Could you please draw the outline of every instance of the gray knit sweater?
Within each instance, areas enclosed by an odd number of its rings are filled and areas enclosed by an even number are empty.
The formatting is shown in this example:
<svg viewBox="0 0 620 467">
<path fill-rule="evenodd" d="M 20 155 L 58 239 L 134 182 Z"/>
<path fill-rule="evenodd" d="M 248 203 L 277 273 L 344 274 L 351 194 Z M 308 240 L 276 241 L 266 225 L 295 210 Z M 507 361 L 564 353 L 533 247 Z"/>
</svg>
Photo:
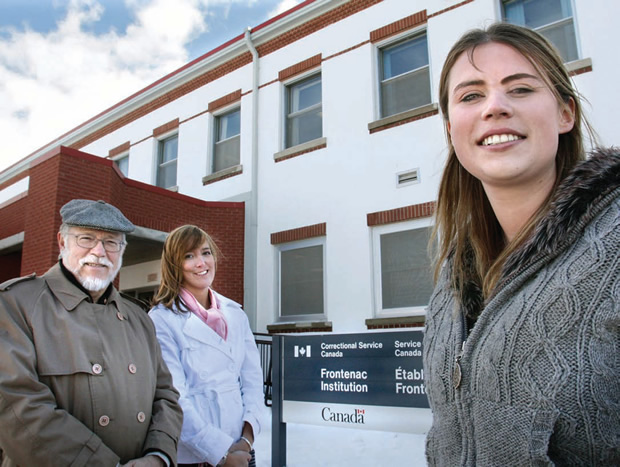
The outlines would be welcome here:
<svg viewBox="0 0 620 467">
<path fill-rule="evenodd" d="M 559 189 L 550 213 L 541 222 L 530 240 L 509 259 L 497 288 L 486 304 L 478 297 L 454 297 L 447 278 L 450 262 L 446 265 L 429 304 L 424 345 L 424 360 L 427 392 L 433 413 L 433 424 L 427 438 L 426 454 L 429 465 L 456 466 L 538 466 L 555 465 L 620 466 L 620 156 L 616 150 L 599 151 L 575 169 Z M 477 303 L 483 308 L 469 333 L 464 325 L 463 308 Z M 458 366 L 460 370 L 460 384 L 454 383 Z"/>
</svg>

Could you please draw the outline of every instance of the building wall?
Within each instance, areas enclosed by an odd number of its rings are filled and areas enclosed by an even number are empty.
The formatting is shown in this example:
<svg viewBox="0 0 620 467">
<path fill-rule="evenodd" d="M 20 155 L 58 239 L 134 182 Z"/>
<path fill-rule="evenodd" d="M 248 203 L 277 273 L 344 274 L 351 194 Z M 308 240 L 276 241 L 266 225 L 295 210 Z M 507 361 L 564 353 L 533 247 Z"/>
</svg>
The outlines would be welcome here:
<svg viewBox="0 0 620 467">
<path fill-rule="evenodd" d="M 442 116 L 436 110 L 439 75 L 444 58 L 454 41 L 470 28 L 483 27 L 501 18 L 500 0 L 350 0 L 318 1 L 287 17 L 255 29 L 252 35 L 259 53 L 258 130 L 257 238 L 245 238 L 245 274 L 248 278 L 256 255 L 256 282 L 246 283 L 245 297 L 256 293 L 255 327 L 258 332 L 282 321 L 278 316 L 278 244 L 272 244 L 272 234 L 321 224 L 325 224 L 326 319 L 333 331 L 359 331 L 371 327 L 367 320 L 378 319 L 376 289 L 378 265 L 373 255 L 378 224 L 369 223 L 369 216 L 421 205 L 424 215 L 408 214 L 397 221 L 418 226 L 429 225 L 438 184 L 446 154 Z M 108 157 L 111 149 L 129 142 L 129 177 L 145 183 L 154 183 L 157 146 L 154 130 L 178 118 L 179 150 L 177 192 L 204 200 L 252 200 L 252 116 L 254 97 L 252 91 L 253 66 L 249 52 L 237 44 L 229 60 L 203 72 L 182 85 L 162 91 L 163 96 L 129 111 L 74 145 L 97 156 Z M 585 108 L 604 145 L 617 143 L 614 104 L 620 101 L 619 91 L 614 78 L 620 70 L 614 47 L 618 33 L 612 20 L 620 10 L 620 4 L 598 0 L 572 0 L 580 58 L 592 61 L 573 78 L 578 88 L 591 104 Z M 379 120 L 378 73 L 378 47 L 400 35 L 419 30 L 427 33 L 433 109 L 412 119 L 370 132 L 369 125 Z M 285 81 L 280 77 L 309 60 L 321 69 L 324 147 L 276 162 L 273 156 L 282 151 Z M 209 112 L 209 104 L 238 91 L 241 114 L 241 174 L 204 185 L 202 178 L 210 173 L 209 164 L 212 143 L 213 112 Z M 399 187 L 396 182 L 398 173 L 418 168 L 420 182 Z M 408 314 L 404 314 L 389 323 L 407 323 Z M 287 31 L 289 19 L 297 26 Z M 177 220 L 188 219 L 184 212 Z"/>
<path fill-rule="evenodd" d="M 245 208 L 243 203 L 207 202 L 182 195 L 124 178 L 110 161 L 72 149 L 61 147 L 41 159 L 29 169 L 30 185 L 26 193 L 0 206 L 0 238 L 4 239 L 23 232 L 24 237 L 20 255 L 21 261 L 20 276 L 32 273 L 43 274 L 57 261 L 59 252 L 56 237 L 61 221 L 59 210 L 67 202 L 75 198 L 102 199 L 116 206 L 137 226 L 154 231 L 166 233 L 183 224 L 190 223 L 209 231 L 217 242 L 227 252 L 218 266 L 217 290 L 243 304 L 244 282 L 244 252 Z M 12 268 L 15 261 L 15 255 L 8 255 L 2 258 L 2 268 Z M 145 277 L 141 283 L 135 280 L 131 284 L 132 288 L 152 285 Z"/>
</svg>

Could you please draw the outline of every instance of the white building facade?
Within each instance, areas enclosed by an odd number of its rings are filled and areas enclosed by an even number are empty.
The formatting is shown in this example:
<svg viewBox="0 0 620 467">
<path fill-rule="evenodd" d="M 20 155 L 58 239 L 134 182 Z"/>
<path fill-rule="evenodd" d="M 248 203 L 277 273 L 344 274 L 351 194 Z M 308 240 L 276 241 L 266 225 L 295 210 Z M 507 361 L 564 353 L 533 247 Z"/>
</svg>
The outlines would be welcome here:
<svg viewBox="0 0 620 467">
<path fill-rule="evenodd" d="M 245 202 L 245 307 L 255 332 L 289 332 L 317 331 L 358 332 L 373 328 L 421 325 L 432 285 L 427 246 L 434 202 L 446 154 L 442 116 L 438 111 L 438 81 L 443 61 L 452 44 L 466 31 L 504 19 L 538 29 L 558 45 L 576 85 L 586 99 L 586 112 L 603 145 L 618 144 L 614 107 L 620 102 L 620 88 L 614 83 L 620 71 L 615 46 L 619 34 L 612 21 L 620 10 L 620 3 L 601 0 L 308 0 L 286 13 L 244 33 L 82 125 L 55 142 L 116 161 L 127 177 L 207 201 Z M 121 272 L 121 282 L 139 288 L 128 270 Z M 146 273 L 159 271 L 157 260 L 140 266 Z M 13 176 L 19 164 L 0 176 Z M 46 152 L 46 147 L 23 163 Z"/>
</svg>

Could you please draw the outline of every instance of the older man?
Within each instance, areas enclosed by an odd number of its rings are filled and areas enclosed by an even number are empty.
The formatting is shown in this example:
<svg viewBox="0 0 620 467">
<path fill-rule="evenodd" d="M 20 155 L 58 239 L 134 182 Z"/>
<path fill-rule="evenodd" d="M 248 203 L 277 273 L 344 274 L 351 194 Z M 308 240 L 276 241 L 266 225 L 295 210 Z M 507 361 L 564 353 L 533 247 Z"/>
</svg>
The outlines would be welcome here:
<svg viewBox="0 0 620 467">
<path fill-rule="evenodd" d="M 1 465 L 116 466 L 122 464 L 136 466 L 176 465 L 176 446 L 182 423 L 182 414 L 169 372 L 163 362 L 153 326 L 147 314 L 134 303 L 120 295 L 111 283 L 120 268 L 126 243 L 124 235 L 135 228 L 117 208 L 102 201 L 72 200 L 61 208 L 62 225 L 58 234 L 60 261 L 41 277 L 33 275 L 8 281 L 0 286 L 0 445 L 6 457 Z"/>
</svg>

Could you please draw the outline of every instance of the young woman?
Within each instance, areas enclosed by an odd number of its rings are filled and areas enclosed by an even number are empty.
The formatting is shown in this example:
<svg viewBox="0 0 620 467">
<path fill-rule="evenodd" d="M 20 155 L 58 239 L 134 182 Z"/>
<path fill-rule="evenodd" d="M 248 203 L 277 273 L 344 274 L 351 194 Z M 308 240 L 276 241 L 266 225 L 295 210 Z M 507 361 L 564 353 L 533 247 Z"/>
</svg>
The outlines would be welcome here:
<svg viewBox="0 0 620 467">
<path fill-rule="evenodd" d="M 211 289 L 216 271 L 218 249 L 209 235 L 194 225 L 184 225 L 172 231 L 165 242 L 161 262 L 162 277 L 160 288 L 154 300 L 155 305 L 149 313 L 154 323 L 164 359 L 173 377 L 173 382 L 180 393 L 180 404 L 184 413 L 182 432 L 178 448 L 178 461 L 180 465 L 245 466 L 254 465 L 253 441 L 259 433 L 263 398 L 262 388 L 263 380 L 258 351 L 246 315 L 238 304 Z"/>
<path fill-rule="evenodd" d="M 427 458 L 430 465 L 462 466 L 531 465 L 620 465 L 620 157 L 616 150 L 598 150 L 585 160 L 582 137 L 581 103 L 562 62 L 547 41 L 535 32 L 508 24 L 494 24 L 486 30 L 474 30 L 464 35 L 449 52 L 440 79 L 440 104 L 445 120 L 449 154 L 437 199 L 436 231 L 439 250 L 436 267 L 437 284 L 427 311 L 424 358 L 427 391 L 433 413 L 433 424 L 427 438 Z"/>
</svg>

